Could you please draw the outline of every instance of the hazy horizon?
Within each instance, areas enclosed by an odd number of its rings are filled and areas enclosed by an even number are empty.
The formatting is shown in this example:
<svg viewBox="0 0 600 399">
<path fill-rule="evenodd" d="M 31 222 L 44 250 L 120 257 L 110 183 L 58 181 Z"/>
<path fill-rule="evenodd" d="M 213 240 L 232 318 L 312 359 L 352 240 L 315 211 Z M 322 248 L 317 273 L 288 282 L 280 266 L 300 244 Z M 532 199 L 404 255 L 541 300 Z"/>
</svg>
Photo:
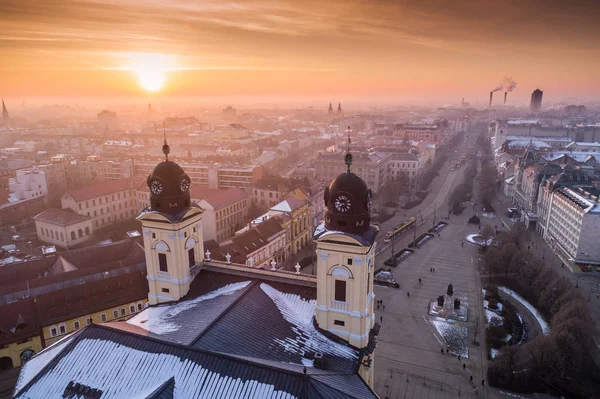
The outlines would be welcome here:
<svg viewBox="0 0 600 399">
<path fill-rule="evenodd" d="M 526 1 L 486 4 L 472 0 L 449 4 L 438 0 L 419 2 L 400 1 L 340 2 L 236 2 L 175 0 L 168 3 L 156 1 L 132 1 L 58 0 L 50 2 L 4 1 L 0 6 L 0 18 L 3 28 L 0 39 L 0 95 L 14 106 L 24 100 L 49 103 L 52 98 L 81 100 L 92 96 L 101 103 L 107 99 L 165 101 L 175 98 L 213 99 L 224 98 L 223 103 L 244 103 L 250 98 L 269 103 L 295 103 L 322 107 L 317 103 L 361 101 L 376 104 L 420 104 L 434 106 L 460 103 L 462 97 L 473 106 L 486 107 L 489 92 L 509 76 L 518 83 L 506 105 L 527 106 L 532 91 L 538 87 L 545 91 L 544 104 L 596 102 L 600 87 L 595 60 L 600 58 L 600 31 L 596 25 L 600 11 L 598 3 L 591 1 Z M 502 92 L 496 94 L 495 104 L 499 105 L 504 98 Z"/>
</svg>

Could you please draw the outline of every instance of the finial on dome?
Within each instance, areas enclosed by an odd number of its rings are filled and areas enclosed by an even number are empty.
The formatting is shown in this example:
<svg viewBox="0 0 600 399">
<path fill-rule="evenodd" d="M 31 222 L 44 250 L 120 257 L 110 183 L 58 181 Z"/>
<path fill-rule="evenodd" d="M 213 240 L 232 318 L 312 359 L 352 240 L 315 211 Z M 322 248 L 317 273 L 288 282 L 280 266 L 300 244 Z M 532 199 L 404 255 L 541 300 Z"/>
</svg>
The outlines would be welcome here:
<svg viewBox="0 0 600 399">
<path fill-rule="evenodd" d="M 168 144 L 167 145 L 166 132 L 165 123 L 163 120 L 163 127 L 164 143 L 162 147 L 162 151 L 164 155 L 165 154 L 166 161 L 168 161 L 168 155 L 170 152 L 170 148 Z M 156 129 L 156 124 L 155 127 Z"/>
<path fill-rule="evenodd" d="M 348 126 L 347 133 L 348 135 L 347 152 L 345 156 L 345 163 L 347 166 L 347 173 L 349 173 L 351 172 L 350 167 L 352 163 L 352 156 L 350 152 L 350 148 L 351 140 L 350 136 L 351 130 L 350 126 Z"/>
</svg>

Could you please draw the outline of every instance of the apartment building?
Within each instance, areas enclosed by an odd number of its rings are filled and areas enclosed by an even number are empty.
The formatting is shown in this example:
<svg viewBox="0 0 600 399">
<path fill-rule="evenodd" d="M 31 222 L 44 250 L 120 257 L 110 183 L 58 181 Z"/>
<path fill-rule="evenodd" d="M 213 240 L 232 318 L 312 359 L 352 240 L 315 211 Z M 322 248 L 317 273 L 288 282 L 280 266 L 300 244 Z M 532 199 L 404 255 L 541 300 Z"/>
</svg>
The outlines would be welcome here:
<svg viewBox="0 0 600 399">
<path fill-rule="evenodd" d="M 61 200 L 62 209 L 71 209 L 79 214 L 88 216 L 92 218 L 93 229 L 98 229 L 108 226 L 116 222 L 136 217 L 141 209 L 138 203 L 136 188 L 140 185 L 140 181 L 145 179 L 138 177 L 136 178 L 128 178 L 117 180 L 111 180 L 96 184 L 80 188 L 70 190 L 64 194 Z"/>
<path fill-rule="evenodd" d="M 600 204 L 597 191 L 589 192 L 582 189 L 573 189 L 566 187 L 562 187 L 554 191 L 550 200 L 544 238 L 555 251 L 565 265 L 573 271 L 591 271 L 600 267 L 600 219 Z"/>
<path fill-rule="evenodd" d="M 124 320 L 144 309 L 147 302 L 148 287 L 143 247 L 132 240 L 74 250 L 0 267 L 0 331 L 7 332 L 0 334 L 0 369 L 18 367 L 44 348 L 63 338 L 68 334 L 92 323 Z"/>
<path fill-rule="evenodd" d="M 204 165 L 195 163 L 179 162 L 180 166 L 184 169 L 192 181 L 193 184 L 215 189 L 239 188 L 250 194 L 253 185 L 263 177 L 263 167 L 258 165 L 228 164 L 215 163 L 217 164 Z M 156 165 L 156 161 L 149 160 L 147 161 L 136 161 L 134 165 L 134 171 L 136 175 L 148 176 Z"/>
<path fill-rule="evenodd" d="M 421 141 L 422 140 L 429 141 L 435 143 L 440 143 L 444 141 L 445 135 L 445 130 L 439 122 L 435 124 L 399 124 L 395 126 L 392 135 L 397 139 Z"/>
<path fill-rule="evenodd" d="M 390 180 L 398 179 L 401 175 L 401 174 L 405 174 L 412 183 L 417 177 L 419 173 L 420 169 L 420 161 L 418 156 L 414 154 L 406 153 L 393 153 L 391 158 L 389 162 L 390 167 L 389 176 Z"/>
<path fill-rule="evenodd" d="M 284 200 L 269 209 L 268 214 L 268 219 L 276 216 L 280 216 L 281 224 L 286 232 L 286 257 L 297 253 L 309 244 L 312 236 L 311 224 L 311 203 L 307 200 L 299 199 L 289 196 Z"/>
<path fill-rule="evenodd" d="M 351 171 L 361 177 L 374 193 L 378 192 L 387 185 L 389 177 L 389 163 L 392 158 L 392 154 L 379 152 L 368 152 L 366 153 L 353 153 L 353 161 Z M 322 152 L 317 155 L 315 162 L 315 170 L 317 179 L 325 181 L 331 181 L 342 173 L 346 172 L 347 168 L 343 161 L 345 152 Z"/>
<path fill-rule="evenodd" d="M 32 168 L 17 170 L 16 172 L 16 176 L 9 180 L 9 185 L 10 199 L 14 201 L 18 200 L 22 200 L 40 197 L 47 197 L 48 191 L 46 180 L 46 174 L 37 167 Z"/>
<path fill-rule="evenodd" d="M 34 218 L 38 240 L 42 242 L 62 248 L 70 248 L 81 244 L 87 241 L 92 237 L 93 232 L 92 217 L 80 214 L 70 209 L 57 209 L 51 208 L 33 217 Z"/>
<path fill-rule="evenodd" d="M 248 194 L 238 188 L 231 188 L 224 190 L 212 189 L 196 185 L 192 185 L 191 190 L 192 201 L 196 202 L 204 211 L 202 220 L 203 226 L 203 240 L 215 240 L 218 242 L 222 242 L 234 236 L 235 232 L 247 223 L 250 200 Z"/>
</svg>

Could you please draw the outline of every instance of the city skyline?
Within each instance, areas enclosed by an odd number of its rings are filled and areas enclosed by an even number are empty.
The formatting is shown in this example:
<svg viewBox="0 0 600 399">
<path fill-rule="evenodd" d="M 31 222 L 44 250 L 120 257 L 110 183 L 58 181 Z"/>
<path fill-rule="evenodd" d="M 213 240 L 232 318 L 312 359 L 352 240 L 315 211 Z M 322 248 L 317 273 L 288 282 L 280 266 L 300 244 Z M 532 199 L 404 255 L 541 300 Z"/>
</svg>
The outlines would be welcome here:
<svg viewBox="0 0 600 399">
<path fill-rule="evenodd" d="M 119 98 L 240 97 L 291 100 L 302 98 L 330 100 L 367 97 L 373 102 L 459 103 L 463 97 L 472 104 L 486 105 L 488 93 L 509 75 L 520 83 L 508 100 L 509 105 L 527 105 L 531 92 L 539 87 L 548 94 L 548 104 L 571 101 L 590 102 L 600 87 L 593 62 L 580 62 L 598 57 L 600 33 L 594 26 L 599 10 L 592 1 L 578 1 L 563 5 L 559 2 L 513 2 L 490 5 L 467 1 L 448 7 L 437 1 L 415 3 L 386 1 L 341 3 L 229 2 L 130 2 L 116 0 L 108 2 L 60 0 L 48 3 L 5 2 L 0 7 L 0 19 L 4 28 L 0 38 L 0 84 L 2 96 L 22 99 L 37 98 L 102 97 Z M 503 96 L 497 95 L 494 104 L 500 104 Z"/>
</svg>

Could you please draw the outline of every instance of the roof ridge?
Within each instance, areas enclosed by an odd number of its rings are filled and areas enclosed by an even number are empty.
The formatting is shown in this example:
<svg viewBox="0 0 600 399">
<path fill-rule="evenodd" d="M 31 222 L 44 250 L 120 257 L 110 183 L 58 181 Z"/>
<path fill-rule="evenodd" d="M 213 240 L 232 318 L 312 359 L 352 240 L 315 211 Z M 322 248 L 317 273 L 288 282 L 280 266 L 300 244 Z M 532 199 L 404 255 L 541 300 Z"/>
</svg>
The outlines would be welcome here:
<svg viewBox="0 0 600 399">
<path fill-rule="evenodd" d="M 224 317 L 227 312 L 242 298 L 252 289 L 258 284 L 258 280 L 254 279 L 248 286 L 244 288 L 243 292 L 227 306 L 221 311 L 219 315 L 208 324 L 189 344 L 191 346 L 195 344 L 217 321 Z"/>
</svg>

